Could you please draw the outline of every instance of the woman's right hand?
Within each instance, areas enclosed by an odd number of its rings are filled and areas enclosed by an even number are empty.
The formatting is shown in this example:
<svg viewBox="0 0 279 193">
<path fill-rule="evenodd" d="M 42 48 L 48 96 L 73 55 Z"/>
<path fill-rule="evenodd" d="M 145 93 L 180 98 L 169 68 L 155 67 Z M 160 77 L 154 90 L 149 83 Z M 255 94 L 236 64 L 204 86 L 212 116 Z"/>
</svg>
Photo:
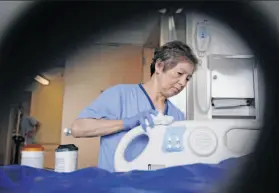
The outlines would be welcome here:
<svg viewBox="0 0 279 193">
<path fill-rule="evenodd" d="M 149 126 L 153 128 L 154 127 L 154 123 L 153 119 L 151 115 L 157 116 L 158 112 L 152 109 L 150 110 L 144 111 L 132 117 L 126 118 L 123 119 L 123 129 L 125 130 L 129 130 L 140 125 L 141 125 L 144 130 L 146 131 L 147 126 L 145 120 L 147 120 L 149 124 Z"/>
</svg>

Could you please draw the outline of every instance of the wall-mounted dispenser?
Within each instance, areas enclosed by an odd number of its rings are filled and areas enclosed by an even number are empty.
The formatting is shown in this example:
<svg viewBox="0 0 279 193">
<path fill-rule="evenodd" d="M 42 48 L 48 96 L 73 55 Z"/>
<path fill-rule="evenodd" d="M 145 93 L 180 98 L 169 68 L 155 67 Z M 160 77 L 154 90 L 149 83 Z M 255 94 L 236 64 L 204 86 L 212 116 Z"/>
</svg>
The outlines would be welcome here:
<svg viewBox="0 0 279 193">
<path fill-rule="evenodd" d="M 258 105 L 256 99 L 258 96 L 258 85 L 257 70 L 254 55 L 208 55 L 208 68 L 211 72 L 211 86 L 210 84 L 211 90 L 210 94 L 212 107 L 211 110 L 212 118 L 250 118 L 254 119 L 257 117 L 257 113 L 256 109 Z"/>
</svg>

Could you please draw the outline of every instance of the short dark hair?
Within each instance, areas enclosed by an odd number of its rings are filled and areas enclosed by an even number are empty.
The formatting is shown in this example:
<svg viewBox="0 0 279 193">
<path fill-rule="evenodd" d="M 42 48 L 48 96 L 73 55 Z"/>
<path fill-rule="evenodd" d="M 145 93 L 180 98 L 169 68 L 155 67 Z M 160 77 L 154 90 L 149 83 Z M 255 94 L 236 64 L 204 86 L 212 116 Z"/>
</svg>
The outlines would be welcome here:
<svg viewBox="0 0 279 193">
<path fill-rule="evenodd" d="M 194 65 L 194 69 L 196 69 L 198 63 L 198 59 L 197 58 L 194 54 L 192 50 L 189 46 L 185 44 L 180 41 L 172 41 L 165 44 L 159 48 L 155 49 L 154 55 L 150 67 L 150 72 L 151 76 L 154 74 L 155 70 L 155 65 L 158 60 L 163 61 L 161 62 L 166 62 L 163 70 L 165 71 L 170 69 L 176 66 L 181 59 L 180 58 L 182 57 Z"/>
</svg>

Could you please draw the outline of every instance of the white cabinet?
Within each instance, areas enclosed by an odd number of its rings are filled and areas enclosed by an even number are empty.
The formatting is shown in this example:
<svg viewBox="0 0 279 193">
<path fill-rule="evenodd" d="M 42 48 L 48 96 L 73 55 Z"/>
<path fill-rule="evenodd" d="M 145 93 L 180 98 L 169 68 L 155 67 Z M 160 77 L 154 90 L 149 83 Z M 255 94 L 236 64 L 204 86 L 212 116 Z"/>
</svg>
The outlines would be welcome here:
<svg viewBox="0 0 279 193">
<path fill-rule="evenodd" d="M 251 56 L 242 55 L 238 56 L 218 55 L 210 55 L 209 58 L 209 68 L 211 71 L 211 97 L 214 98 L 255 98 L 254 85 L 254 58 Z"/>
</svg>

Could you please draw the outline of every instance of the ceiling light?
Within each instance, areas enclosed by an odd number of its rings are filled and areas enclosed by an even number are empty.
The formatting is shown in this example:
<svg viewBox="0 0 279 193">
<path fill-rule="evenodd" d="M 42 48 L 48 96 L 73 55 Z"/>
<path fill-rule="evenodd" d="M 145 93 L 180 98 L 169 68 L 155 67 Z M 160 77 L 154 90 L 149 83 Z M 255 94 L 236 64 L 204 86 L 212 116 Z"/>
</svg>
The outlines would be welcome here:
<svg viewBox="0 0 279 193">
<path fill-rule="evenodd" d="M 182 12 L 183 10 L 183 8 L 180 8 L 176 10 L 177 15 L 178 14 Z"/>
<path fill-rule="evenodd" d="M 41 84 L 47 86 L 45 85 L 49 85 L 50 81 L 43 77 L 39 75 L 37 75 L 34 79 Z"/>
<path fill-rule="evenodd" d="M 165 8 L 163 9 L 158 10 L 158 12 L 162 13 L 162 14 L 166 13 L 167 9 Z"/>
</svg>

